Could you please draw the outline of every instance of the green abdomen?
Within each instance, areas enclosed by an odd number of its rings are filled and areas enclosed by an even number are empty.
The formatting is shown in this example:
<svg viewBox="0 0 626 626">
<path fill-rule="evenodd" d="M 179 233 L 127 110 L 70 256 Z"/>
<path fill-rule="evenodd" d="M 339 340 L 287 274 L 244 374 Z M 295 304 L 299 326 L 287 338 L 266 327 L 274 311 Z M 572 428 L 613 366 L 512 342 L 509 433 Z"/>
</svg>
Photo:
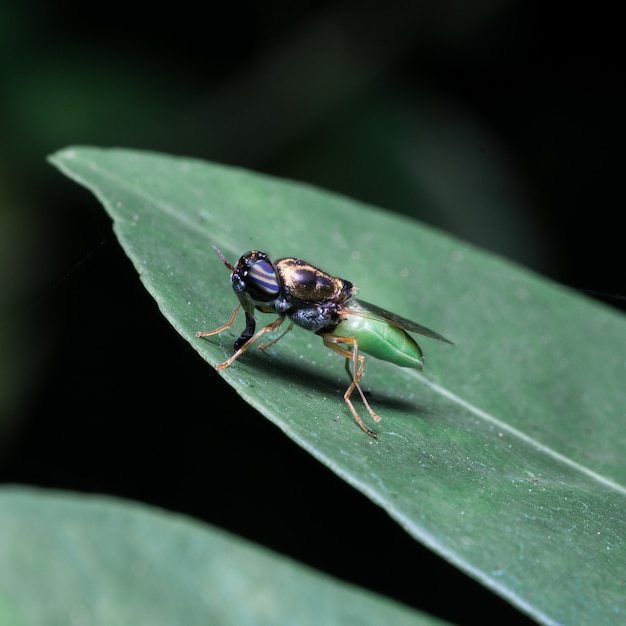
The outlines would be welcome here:
<svg viewBox="0 0 626 626">
<path fill-rule="evenodd" d="M 359 351 L 383 360 L 391 362 L 399 366 L 423 369 L 423 353 L 418 344 L 403 330 L 381 320 L 373 319 L 357 315 L 350 315 L 339 324 L 332 334 L 338 336 L 355 337 L 358 343 Z"/>
</svg>

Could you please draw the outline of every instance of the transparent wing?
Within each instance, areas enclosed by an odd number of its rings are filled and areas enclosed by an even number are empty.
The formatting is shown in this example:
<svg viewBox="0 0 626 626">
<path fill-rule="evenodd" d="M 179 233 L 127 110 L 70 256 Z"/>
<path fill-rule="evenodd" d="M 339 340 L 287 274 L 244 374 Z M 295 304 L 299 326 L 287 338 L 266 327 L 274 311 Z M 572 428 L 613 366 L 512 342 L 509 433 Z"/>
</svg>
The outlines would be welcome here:
<svg viewBox="0 0 626 626">
<path fill-rule="evenodd" d="M 434 331 L 406 318 L 400 316 L 368 302 L 358 299 L 352 299 L 343 304 L 342 309 L 352 314 L 368 318 L 385 322 L 393 326 L 403 330 L 419 334 L 453 345 L 453 342 Z"/>
</svg>

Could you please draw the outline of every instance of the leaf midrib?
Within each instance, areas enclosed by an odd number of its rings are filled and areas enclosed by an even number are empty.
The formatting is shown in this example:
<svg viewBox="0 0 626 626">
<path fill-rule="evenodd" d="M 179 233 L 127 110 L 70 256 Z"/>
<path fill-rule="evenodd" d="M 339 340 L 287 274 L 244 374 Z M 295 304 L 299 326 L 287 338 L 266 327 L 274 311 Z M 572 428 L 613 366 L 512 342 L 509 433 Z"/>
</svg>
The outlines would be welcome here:
<svg viewBox="0 0 626 626">
<path fill-rule="evenodd" d="M 479 418 L 495 426 L 501 431 L 505 431 L 520 441 L 533 447 L 538 451 L 563 464 L 587 476 L 620 494 L 626 496 L 626 487 L 600 474 L 565 455 L 529 436 L 514 427 L 503 422 L 488 412 L 476 406 L 444 387 L 430 380 L 418 372 L 411 371 L 410 374 L 417 378 L 421 383 L 448 400 L 469 411 Z"/>
</svg>

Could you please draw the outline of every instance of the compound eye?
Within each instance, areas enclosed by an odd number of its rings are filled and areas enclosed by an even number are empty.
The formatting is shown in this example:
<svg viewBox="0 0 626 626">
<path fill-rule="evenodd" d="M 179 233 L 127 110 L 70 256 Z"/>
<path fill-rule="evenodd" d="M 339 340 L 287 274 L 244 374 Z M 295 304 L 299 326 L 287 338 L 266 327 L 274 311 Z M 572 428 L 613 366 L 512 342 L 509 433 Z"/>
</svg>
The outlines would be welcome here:
<svg viewBox="0 0 626 626">
<path fill-rule="evenodd" d="M 248 289 L 254 298 L 261 301 L 267 301 L 275 299 L 280 292 L 280 288 L 274 267 L 269 261 L 260 259 L 256 261 L 249 266 L 245 280 Z"/>
</svg>

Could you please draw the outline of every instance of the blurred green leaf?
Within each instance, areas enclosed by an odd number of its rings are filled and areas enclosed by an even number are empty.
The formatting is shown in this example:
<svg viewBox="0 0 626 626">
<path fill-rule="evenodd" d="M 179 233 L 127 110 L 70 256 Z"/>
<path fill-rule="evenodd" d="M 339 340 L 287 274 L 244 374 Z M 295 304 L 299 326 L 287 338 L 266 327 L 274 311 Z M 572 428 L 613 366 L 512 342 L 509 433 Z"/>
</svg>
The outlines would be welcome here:
<svg viewBox="0 0 626 626">
<path fill-rule="evenodd" d="M 94 626 L 165 625 L 326 624 L 376 624 L 437 625 L 441 622 L 390 601 L 339 582 L 219 530 L 176 515 L 113 499 L 81 496 L 24 489 L 0 489 L 0 626 L 89 624 Z"/>
<path fill-rule="evenodd" d="M 52 156 L 52 163 L 96 194 L 114 220 L 114 229 L 146 286 L 174 327 L 213 365 L 226 359 L 243 324 L 240 319 L 230 332 L 202 341 L 194 333 L 223 325 L 236 303 L 225 268 L 209 247 L 215 243 L 232 262 L 248 249 L 259 248 L 275 256 L 298 256 L 360 285 L 362 297 L 436 330 L 456 342 L 456 348 L 423 339 L 427 365 L 425 375 L 368 359 L 364 384 L 383 419 L 376 427 L 381 437 L 376 442 L 358 429 L 341 398 L 347 384 L 342 362 L 312 334 L 296 330 L 265 353 L 253 349 L 223 373 L 224 378 L 258 410 L 313 455 L 387 511 L 409 533 L 540 622 L 612 624 L 626 609 L 626 561 L 624 531 L 626 466 L 624 418 L 626 367 L 626 325 L 623 316 L 517 267 L 417 223 L 319 190 L 213 164 L 124 150 L 72 148 Z"/>
</svg>

